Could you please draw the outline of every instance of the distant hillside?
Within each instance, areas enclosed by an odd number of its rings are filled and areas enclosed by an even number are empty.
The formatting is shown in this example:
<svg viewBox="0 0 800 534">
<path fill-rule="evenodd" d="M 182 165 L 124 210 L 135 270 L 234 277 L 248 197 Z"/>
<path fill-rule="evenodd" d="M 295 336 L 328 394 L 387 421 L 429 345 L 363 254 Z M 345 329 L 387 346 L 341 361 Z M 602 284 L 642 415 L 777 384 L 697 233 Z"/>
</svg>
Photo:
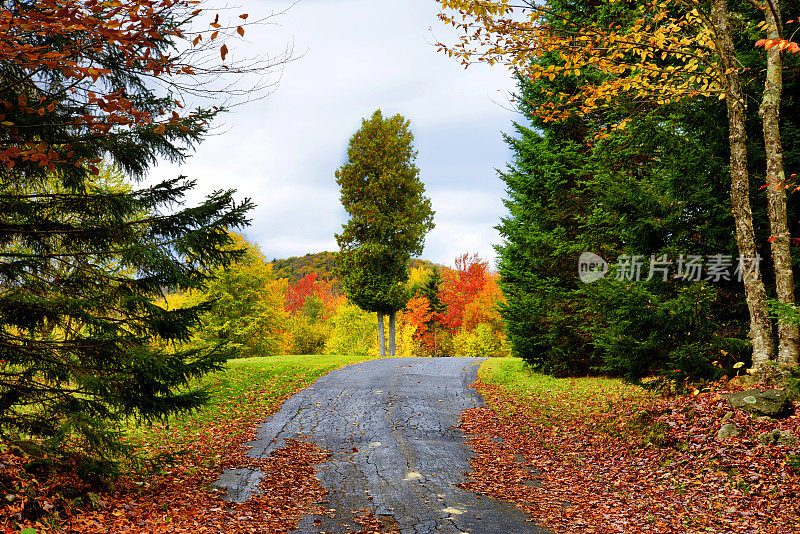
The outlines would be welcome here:
<svg viewBox="0 0 800 534">
<path fill-rule="evenodd" d="M 433 268 L 436 264 L 430 261 L 416 258 L 412 258 L 409 263 L 409 268 L 419 268 L 421 267 L 427 270 Z"/>
<path fill-rule="evenodd" d="M 317 273 L 320 278 L 332 280 L 336 278 L 335 271 L 337 252 L 321 252 L 313 254 L 307 254 L 301 257 L 292 257 L 284 259 L 275 259 L 270 263 L 277 278 L 286 278 L 292 283 L 294 283 L 306 275 L 312 273 Z M 411 258 L 409 267 L 414 268 L 423 267 L 430 270 L 435 264 L 431 261 L 413 258 Z"/>
<path fill-rule="evenodd" d="M 337 253 L 331 252 L 321 252 L 314 254 L 307 254 L 301 257 L 292 257 L 284 259 L 275 259 L 270 263 L 277 278 L 287 278 L 292 283 L 294 283 L 306 275 L 313 273 L 317 273 L 320 278 L 329 279 L 335 279 L 335 268 Z"/>
</svg>

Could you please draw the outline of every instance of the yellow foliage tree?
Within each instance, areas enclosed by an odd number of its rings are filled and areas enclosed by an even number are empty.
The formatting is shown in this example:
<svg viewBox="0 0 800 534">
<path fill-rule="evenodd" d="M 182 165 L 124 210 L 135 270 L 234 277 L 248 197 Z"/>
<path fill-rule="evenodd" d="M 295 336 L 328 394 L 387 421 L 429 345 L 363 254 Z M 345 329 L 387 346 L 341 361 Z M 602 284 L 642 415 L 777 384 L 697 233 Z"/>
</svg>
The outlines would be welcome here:
<svg viewBox="0 0 800 534">
<path fill-rule="evenodd" d="M 226 268 L 219 268 L 210 273 L 212 277 L 204 291 L 194 291 L 184 294 L 167 295 L 166 305 L 173 309 L 210 299 L 212 303 L 209 309 L 202 315 L 203 325 L 196 333 L 192 341 L 196 344 L 214 344 L 226 340 L 240 357 L 278 355 L 285 345 L 286 327 L 289 317 L 284 308 L 284 283 L 275 280 L 271 266 L 256 245 L 250 243 L 241 235 L 232 232 L 233 248 L 246 251 L 241 259 Z"/>
<path fill-rule="evenodd" d="M 371 313 L 363 310 L 347 300 L 339 306 L 331 321 L 332 325 L 331 333 L 325 344 L 325 354 L 340 354 L 365 356 L 369 354 L 376 339 L 377 326 Z"/>
</svg>

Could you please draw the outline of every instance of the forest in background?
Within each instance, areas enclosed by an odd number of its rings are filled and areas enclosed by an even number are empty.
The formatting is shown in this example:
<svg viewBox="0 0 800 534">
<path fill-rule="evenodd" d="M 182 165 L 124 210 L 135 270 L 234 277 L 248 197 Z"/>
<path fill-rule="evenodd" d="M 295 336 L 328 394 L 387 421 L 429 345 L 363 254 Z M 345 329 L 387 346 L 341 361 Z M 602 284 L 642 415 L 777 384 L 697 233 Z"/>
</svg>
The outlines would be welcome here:
<svg viewBox="0 0 800 534">
<path fill-rule="evenodd" d="M 336 274 L 336 252 L 325 251 L 317 253 L 309 253 L 302 256 L 295 256 L 283 259 L 273 259 L 270 263 L 276 278 L 285 278 L 293 284 L 306 275 L 315 274 L 320 278 L 328 280 L 335 280 L 339 277 Z M 430 271 L 435 265 L 432 261 L 412 257 L 408 264 L 410 269 L 423 268 Z"/>
<path fill-rule="evenodd" d="M 376 355 L 378 350 L 377 327 L 374 315 L 357 307 L 342 294 L 340 281 L 335 272 L 336 253 L 324 252 L 268 262 L 257 246 L 238 234 L 231 234 L 236 247 L 246 251 L 242 259 L 225 269 L 219 269 L 205 290 L 169 294 L 163 304 L 172 310 L 210 300 L 214 303 L 201 317 L 202 325 L 187 343 L 190 348 L 224 343 L 233 348 L 238 357 L 265 356 L 284 354 L 310 354 Z M 453 268 L 418 259 L 411 259 L 406 290 L 410 296 L 409 304 L 398 314 L 397 337 L 397 356 L 494 356 L 510 354 L 499 309 L 502 300 L 497 273 L 490 272 L 488 260 L 466 253 L 455 259 Z"/>
</svg>

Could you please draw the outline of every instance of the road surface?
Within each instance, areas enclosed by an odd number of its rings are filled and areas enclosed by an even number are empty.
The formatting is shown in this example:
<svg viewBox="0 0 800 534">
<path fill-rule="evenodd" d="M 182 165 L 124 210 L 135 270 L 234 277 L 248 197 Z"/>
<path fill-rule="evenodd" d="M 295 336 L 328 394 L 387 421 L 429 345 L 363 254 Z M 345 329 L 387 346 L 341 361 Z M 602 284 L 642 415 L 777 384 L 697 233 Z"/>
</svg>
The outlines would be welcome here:
<svg viewBox="0 0 800 534">
<path fill-rule="evenodd" d="M 331 459 L 319 467 L 318 476 L 329 493 L 324 507 L 337 510 L 333 515 L 304 517 L 296 533 L 340 533 L 361 528 L 352 519 L 351 511 L 367 508 L 405 534 L 453 533 L 494 534 L 532 534 L 549 532 L 528 521 L 528 516 L 513 506 L 487 497 L 480 499 L 474 494 L 456 487 L 470 469 L 468 461 L 470 454 L 462 432 L 455 427 L 463 410 L 483 403 L 479 394 L 468 386 L 475 380 L 480 358 L 398 358 L 374 360 L 348 366 L 321 377 L 310 387 L 294 395 L 283 404 L 282 409 L 262 425 L 247 455 L 260 458 L 285 445 L 283 439 L 302 437 L 332 452 Z M 243 502 L 258 489 L 259 472 L 239 469 L 225 472 L 217 485 L 227 488 L 229 498 Z"/>
</svg>

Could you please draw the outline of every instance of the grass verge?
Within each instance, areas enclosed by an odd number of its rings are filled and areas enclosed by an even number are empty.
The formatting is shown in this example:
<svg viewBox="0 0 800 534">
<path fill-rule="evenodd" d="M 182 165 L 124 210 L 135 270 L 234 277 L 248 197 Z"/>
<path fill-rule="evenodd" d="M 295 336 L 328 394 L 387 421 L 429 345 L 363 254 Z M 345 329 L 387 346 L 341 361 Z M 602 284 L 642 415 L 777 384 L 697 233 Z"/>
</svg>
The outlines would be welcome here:
<svg viewBox="0 0 800 534">
<path fill-rule="evenodd" d="M 486 383 L 498 385 L 522 402 L 537 408 L 530 414 L 538 420 L 543 420 L 583 418 L 613 412 L 623 408 L 640 407 L 651 403 L 655 398 L 652 394 L 641 388 L 616 379 L 600 377 L 568 378 L 558 378 L 533 372 L 522 359 L 511 357 L 489 359 L 483 362 L 479 370 L 479 380 Z"/>
<path fill-rule="evenodd" d="M 202 431 L 214 433 L 219 428 L 227 433 L 247 431 L 247 425 L 274 412 L 286 398 L 295 392 L 306 387 L 328 372 L 346 365 L 373 359 L 369 357 L 340 355 L 284 355 L 280 356 L 237 359 L 228 361 L 225 369 L 201 378 L 196 385 L 207 387 L 211 395 L 209 402 L 195 411 L 174 415 L 167 421 L 150 425 L 132 426 L 128 431 L 128 440 L 142 453 L 164 451 L 180 451 L 182 447 L 193 444 L 204 438 Z M 245 425 L 231 425 L 239 421 L 246 421 Z"/>
</svg>

